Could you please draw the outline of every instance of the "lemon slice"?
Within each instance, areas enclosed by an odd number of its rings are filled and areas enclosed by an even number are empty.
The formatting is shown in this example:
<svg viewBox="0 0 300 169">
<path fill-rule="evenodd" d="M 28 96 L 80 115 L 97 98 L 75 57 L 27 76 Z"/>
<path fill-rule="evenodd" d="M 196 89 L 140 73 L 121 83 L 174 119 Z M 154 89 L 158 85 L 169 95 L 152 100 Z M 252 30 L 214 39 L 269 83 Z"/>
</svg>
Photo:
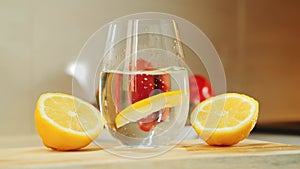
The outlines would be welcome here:
<svg viewBox="0 0 300 169">
<path fill-rule="evenodd" d="M 183 94 L 182 90 L 175 90 L 177 91 L 166 92 L 155 95 L 145 99 L 139 101 L 129 106 L 124 109 L 117 115 L 115 120 L 116 122 L 116 127 L 118 128 L 123 126 L 131 122 L 135 122 L 161 109 L 168 107 L 173 107 L 180 104 L 182 100 L 183 96 Z"/>
<path fill-rule="evenodd" d="M 193 111 L 191 115 L 190 121 L 192 125 L 201 138 L 205 140 L 209 145 L 233 145 L 246 138 L 249 134 L 255 125 L 257 120 L 258 114 L 258 102 L 252 98 L 248 96 L 242 94 L 232 93 L 226 93 L 208 99 L 200 103 Z"/>
<path fill-rule="evenodd" d="M 36 128 L 45 145 L 50 148 L 60 150 L 74 150 L 82 148 L 89 144 L 94 138 L 98 136 L 101 131 L 103 127 L 103 120 L 99 112 L 95 107 L 88 103 L 80 99 L 70 95 L 59 93 L 48 93 L 41 95 L 36 105 L 35 118 Z"/>
</svg>

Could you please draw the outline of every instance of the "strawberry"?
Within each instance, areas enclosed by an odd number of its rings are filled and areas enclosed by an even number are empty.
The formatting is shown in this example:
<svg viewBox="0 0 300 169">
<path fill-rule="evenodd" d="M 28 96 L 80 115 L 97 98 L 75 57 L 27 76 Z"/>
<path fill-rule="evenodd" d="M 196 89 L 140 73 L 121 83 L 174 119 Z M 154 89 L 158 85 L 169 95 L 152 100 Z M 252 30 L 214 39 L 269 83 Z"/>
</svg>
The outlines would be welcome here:
<svg viewBox="0 0 300 169">
<path fill-rule="evenodd" d="M 130 86 L 131 102 L 134 103 L 141 100 L 149 97 L 154 89 L 154 79 L 153 75 L 143 74 L 136 74 L 130 77 L 130 82 L 129 86 Z"/>
<path fill-rule="evenodd" d="M 137 121 L 139 125 L 142 130 L 147 132 L 151 130 L 158 124 L 165 121 L 169 116 L 170 110 L 170 108 L 167 108 L 163 109 L 153 113 L 146 117 Z M 169 75 L 165 74 L 161 75 L 154 75 L 154 84 L 150 86 L 155 86 L 149 94 L 151 95 L 149 96 L 155 95 L 160 93 L 169 91 L 170 87 L 170 79 Z M 142 91 L 143 94 L 146 91 Z"/>
<path fill-rule="evenodd" d="M 130 99 L 132 103 L 145 99 L 149 97 L 160 93 L 169 91 L 170 89 L 170 78 L 168 74 L 158 75 L 140 74 L 136 74 L 129 78 L 130 82 L 129 87 Z M 155 112 L 146 117 L 139 120 L 138 119 L 137 123 L 142 131 L 148 132 L 152 130 L 156 125 L 166 120 L 169 116 L 170 109 L 169 108 L 165 108 L 165 109 Z M 140 70 L 153 70 L 156 69 L 152 67 L 151 63 L 141 59 L 138 59 L 137 64 L 137 69 Z"/>
</svg>

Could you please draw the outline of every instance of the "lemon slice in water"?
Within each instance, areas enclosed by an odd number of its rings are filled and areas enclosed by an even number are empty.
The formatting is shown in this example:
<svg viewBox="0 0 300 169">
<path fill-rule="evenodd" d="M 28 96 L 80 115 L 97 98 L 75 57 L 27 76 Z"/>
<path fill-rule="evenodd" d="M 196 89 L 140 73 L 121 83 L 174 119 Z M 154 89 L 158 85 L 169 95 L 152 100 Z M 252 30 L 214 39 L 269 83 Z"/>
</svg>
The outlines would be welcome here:
<svg viewBox="0 0 300 169">
<path fill-rule="evenodd" d="M 184 94 L 182 90 L 175 90 L 177 91 L 164 92 L 139 101 L 127 107 L 120 112 L 115 119 L 117 128 L 121 127 L 131 122 L 135 122 L 157 111 L 167 107 L 172 107 L 176 106 L 180 104 L 183 98 L 183 94 Z"/>
</svg>

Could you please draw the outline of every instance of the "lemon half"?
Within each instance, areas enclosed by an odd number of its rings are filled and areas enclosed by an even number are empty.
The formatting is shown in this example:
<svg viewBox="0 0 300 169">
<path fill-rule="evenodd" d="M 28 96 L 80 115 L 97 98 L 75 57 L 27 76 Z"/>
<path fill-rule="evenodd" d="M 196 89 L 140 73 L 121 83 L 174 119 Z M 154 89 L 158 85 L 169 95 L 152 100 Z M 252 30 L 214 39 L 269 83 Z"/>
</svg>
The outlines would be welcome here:
<svg viewBox="0 0 300 169">
<path fill-rule="evenodd" d="M 235 93 L 226 93 L 212 97 L 200 103 L 193 111 L 191 115 L 190 121 L 195 130 L 203 140 L 204 140 L 210 145 L 231 145 L 235 144 L 244 139 L 248 136 L 255 125 L 258 117 L 258 102 L 254 99 L 246 95 Z"/>
<path fill-rule="evenodd" d="M 58 150 L 76 150 L 84 147 L 88 145 L 93 139 L 99 135 L 103 128 L 104 123 L 99 111 L 95 107 L 88 103 L 82 100 L 71 95 L 64 94 L 60 93 L 47 93 L 40 96 L 36 105 L 35 118 L 36 128 L 38 132 L 43 141 L 44 145 L 50 148 Z"/>
</svg>

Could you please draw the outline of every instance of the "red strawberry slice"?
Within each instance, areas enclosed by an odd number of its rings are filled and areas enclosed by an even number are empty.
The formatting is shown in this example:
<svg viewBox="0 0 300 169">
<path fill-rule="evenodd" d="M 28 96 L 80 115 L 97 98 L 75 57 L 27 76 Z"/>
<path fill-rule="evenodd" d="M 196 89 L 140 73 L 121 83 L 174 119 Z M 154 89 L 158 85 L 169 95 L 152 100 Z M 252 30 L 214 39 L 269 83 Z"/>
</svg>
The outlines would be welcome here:
<svg viewBox="0 0 300 169">
<path fill-rule="evenodd" d="M 141 130 L 146 131 L 144 132 L 148 132 L 150 131 L 159 123 L 158 121 L 159 117 L 159 113 L 155 112 L 145 118 L 138 120 L 137 122 Z"/>
<path fill-rule="evenodd" d="M 141 100 L 149 97 L 154 89 L 154 79 L 153 75 L 143 74 L 136 74 L 132 76 L 131 75 L 130 83 L 129 87 L 130 86 L 131 102 L 134 103 Z"/>
<path fill-rule="evenodd" d="M 170 110 L 170 108 L 166 108 L 159 111 L 153 113 L 146 117 L 137 121 L 140 127 L 143 131 L 149 131 L 151 130 L 158 124 L 165 121 L 169 116 Z M 170 78 L 168 74 L 163 74 L 165 75 L 154 75 L 154 85 L 153 83 L 154 88 L 151 94 L 149 95 L 155 95 L 160 93 L 169 91 L 170 87 Z"/>
<path fill-rule="evenodd" d="M 138 59 L 136 63 L 136 70 L 154 70 L 153 65 L 149 62 L 143 59 Z"/>
<path fill-rule="evenodd" d="M 138 74 L 131 76 L 129 80 L 130 80 L 129 88 L 130 92 L 130 99 L 132 103 L 145 99 L 149 97 L 160 93 L 169 91 L 170 89 L 170 79 L 169 75 L 166 74 L 160 75 Z M 138 125 L 139 125 L 140 129 L 146 132 L 150 131 L 158 124 L 166 120 L 169 116 L 170 109 L 169 108 L 165 108 L 165 109 L 155 112 L 144 118 L 137 121 Z M 137 64 L 137 70 L 154 70 L 156 69 L 152 67 L 151 63 L 146 61 L 142 59 L 138 59 Z"/>
</svg>

